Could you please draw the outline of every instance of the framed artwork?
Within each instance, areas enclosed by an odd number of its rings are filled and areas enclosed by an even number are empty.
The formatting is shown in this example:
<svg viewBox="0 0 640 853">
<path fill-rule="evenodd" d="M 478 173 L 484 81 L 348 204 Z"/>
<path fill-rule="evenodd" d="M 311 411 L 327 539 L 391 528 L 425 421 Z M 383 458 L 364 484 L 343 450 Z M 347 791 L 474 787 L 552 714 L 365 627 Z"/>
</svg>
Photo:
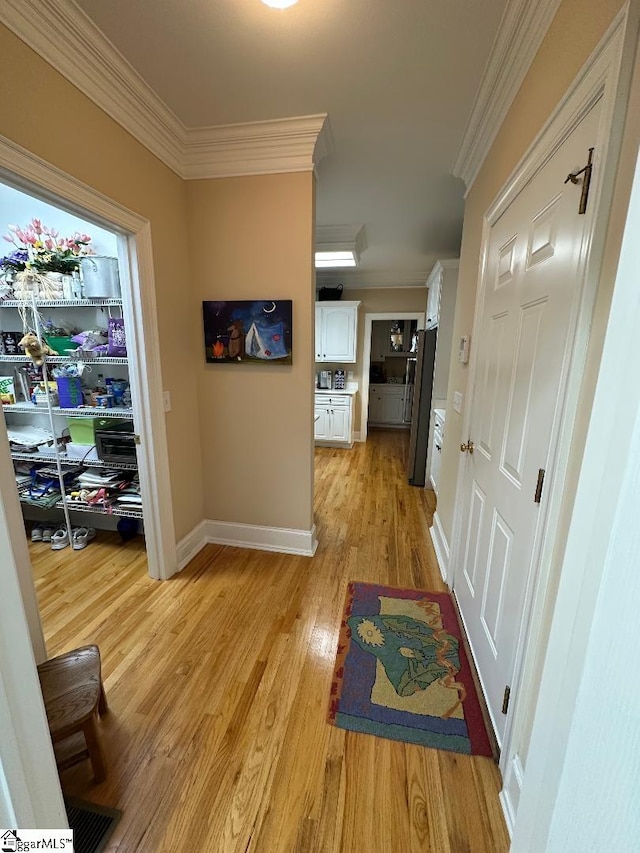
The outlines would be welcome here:
<svg viewBox="0 0 640 853">
<path fill-rule="evenodd" d="M 261 300 L 257 301 L 203 301 L 203 311 L 206 363 L 292 364 L 292 300 Z"/>
</svg>

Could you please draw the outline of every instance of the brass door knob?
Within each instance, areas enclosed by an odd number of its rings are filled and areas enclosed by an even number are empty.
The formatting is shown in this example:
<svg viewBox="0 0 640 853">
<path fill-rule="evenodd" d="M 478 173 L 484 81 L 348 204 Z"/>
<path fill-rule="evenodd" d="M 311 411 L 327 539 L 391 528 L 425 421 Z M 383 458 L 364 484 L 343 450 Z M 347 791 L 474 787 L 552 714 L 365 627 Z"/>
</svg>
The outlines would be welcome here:
<svg viewBox="0 0 640 853">
<path fill-rule="evenodd" d="M 474 449 L 474 443 L 469 439 L 470 440 L 466 443 L 461 444 L 460 447 L 461 452 L 468 452 L 473 455 Z"/>
</svg>

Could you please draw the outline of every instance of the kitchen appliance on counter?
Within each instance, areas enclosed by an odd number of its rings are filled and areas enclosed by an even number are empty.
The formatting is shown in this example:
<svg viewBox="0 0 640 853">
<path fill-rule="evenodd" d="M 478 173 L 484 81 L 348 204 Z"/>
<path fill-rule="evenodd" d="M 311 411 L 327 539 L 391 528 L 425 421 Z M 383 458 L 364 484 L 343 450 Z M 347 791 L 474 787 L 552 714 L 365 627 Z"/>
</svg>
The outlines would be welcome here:
<svg viewBox="0 0 640 853">
<path fill-rule="evenodd" d="M 418 346 L 414 367 L 407 366 L 407 378 L 411 378 L 408 370 L 415 371 L 413 402 L 411 416 L 411 428 L 407 474 L 409 484 L 424 487 L 426 482 L 426 467 L 432 399 L 432 392 L 437 332 L 437 328 L 418 331 Z"/>
<path fill-rule="evenodd" d="M 346 386 L 346 371 L 342 369 L 338 369 L 334 372 L 333 381 L 333 390 L 344 390 Z"/>
<path fill-rule="evenodd" d="M 331 390 L 333 385 L 333 374 L 331 370 L 322 370 L 317 373 L 317 387 L 320 389 L 324 389 Z"/>
</svg>

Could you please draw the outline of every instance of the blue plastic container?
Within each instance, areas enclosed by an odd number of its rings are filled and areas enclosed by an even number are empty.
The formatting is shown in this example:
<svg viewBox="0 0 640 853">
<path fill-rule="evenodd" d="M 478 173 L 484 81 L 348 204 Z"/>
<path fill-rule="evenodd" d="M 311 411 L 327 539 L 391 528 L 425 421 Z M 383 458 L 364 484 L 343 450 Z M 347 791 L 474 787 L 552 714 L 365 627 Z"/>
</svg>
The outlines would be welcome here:
<svg viewBox="0 0 640 853">
<path fill-rule="evenodd" d="M 81 380 L 79 377 L 58 377 L 57 384 L 60 408 L 76 408 L 82 406 L 84 403 Z"/>
</svg>

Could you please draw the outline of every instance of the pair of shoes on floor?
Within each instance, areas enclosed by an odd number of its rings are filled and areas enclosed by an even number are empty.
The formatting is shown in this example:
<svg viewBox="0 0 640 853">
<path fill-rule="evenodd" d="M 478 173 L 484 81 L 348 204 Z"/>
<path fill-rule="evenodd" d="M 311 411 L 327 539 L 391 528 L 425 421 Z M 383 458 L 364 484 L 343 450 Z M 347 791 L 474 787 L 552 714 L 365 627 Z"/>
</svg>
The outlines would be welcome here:
<svg viewBox="0 0 640 853">
<path fill-rule="evenodd" d="M 41 541 L 50 543 L 52 539 L 54 528 L 50 525 L 35 524 L 31 532 L 31 542 L 39 542 Z"/>
<path fill-rule="evenodd" d="M 72 529 L 72 549 L 77 550 L 83 549 L 96 537 L 96 532 L 94 528 L 86 527 L 81 527 Z M 52 550 L 59 550 L 63 549 L 69 545 L 69 537 L 66 528 L 61 528 L 54 533 L 51 539 L 51 546 Z"/>
</svg>

